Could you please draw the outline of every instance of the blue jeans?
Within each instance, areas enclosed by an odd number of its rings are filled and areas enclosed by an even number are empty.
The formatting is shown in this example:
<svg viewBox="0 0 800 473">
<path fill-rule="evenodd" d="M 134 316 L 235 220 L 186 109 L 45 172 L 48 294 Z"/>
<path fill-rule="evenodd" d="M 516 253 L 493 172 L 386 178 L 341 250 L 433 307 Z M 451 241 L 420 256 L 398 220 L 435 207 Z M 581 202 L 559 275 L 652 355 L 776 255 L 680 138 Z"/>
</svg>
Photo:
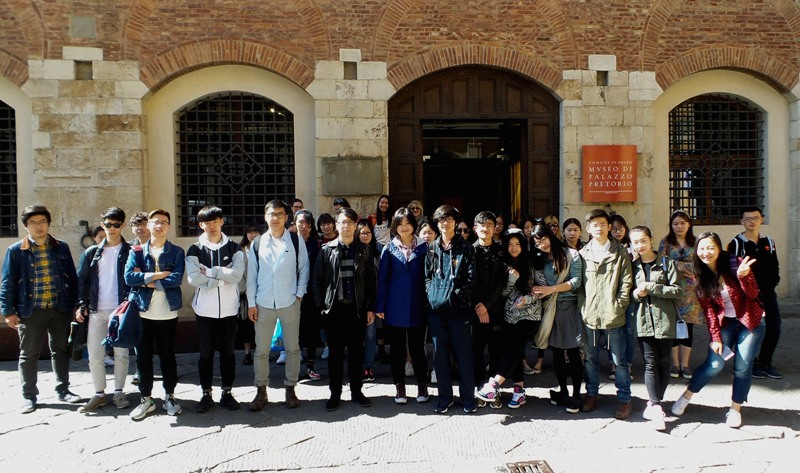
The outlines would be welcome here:
<svg viewBox="0 0 800 473">
<path fill-rule="evenodd" d="M 735 352 L 734 361 L 734 375 L 732 401 L 738 404 L 745 402 L 751 386 L 751 376 L 754 358 L 759 352 L 765 333 L 765 324 L 764 320 L 751 332 L 737 319 L 728 318 L 721 329 L 722 343 Z M 688 385 L 688 390 L 693 393 L 697 393 L 724 368 L 725 362 L 722 356 L 709 349 L 706 360 L 694 373 Z"/>
<path fill-rule="evenodd" d="M 625 358 L 627 346 L 627 331 L 626 326 L 605 330 L 609 350 L 612 356 L 612 360 L 615 364 L 615 384 L 617 388 L 618 401 L 624 403 L 631 403 L 631 382 L 629 368 L 629 364 Z M 598 395 L 600 374 L 599 367 L 599 354 L 600 348 L 598 344 L 601 331 L 585 327 L 585 365 L 586 387 L 588 396 L 593 397 Z"/>
<path fill-rule="evenodd" d="M 372 324 L 366 325 L 365 333 L 364 352 L 364 369 L 374 369 L 374 363 L 377 350 L 377 331 L 378 321 L 377 317 Z"/>
<path fill-rule="evenodd" d="M 437 378 L 437 385 L 439 394 L 437 405 L 441 407 L 445 406 L 452 401 L 453 397 L 451 366 L 450 362 L 451 354 L 455 356 L 459 371 L 459 392 L 463 406 L 468 409 L 475 406 L 474 393 L 474 372 L 470 318 L 469 314 L 465 312 L 446 313 L 431 311 L 429 315 L 429 325 L 431 330 L 434 346 L 434 366 Z"/>
</svg>

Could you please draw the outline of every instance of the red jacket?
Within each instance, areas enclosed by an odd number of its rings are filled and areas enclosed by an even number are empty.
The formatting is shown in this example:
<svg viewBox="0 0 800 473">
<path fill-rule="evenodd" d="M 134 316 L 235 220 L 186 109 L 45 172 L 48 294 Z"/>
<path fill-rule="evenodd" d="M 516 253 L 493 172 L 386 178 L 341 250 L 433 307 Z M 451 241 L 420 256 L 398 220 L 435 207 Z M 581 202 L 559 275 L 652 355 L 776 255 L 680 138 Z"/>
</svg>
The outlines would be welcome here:
<svg viewBox="0 0 800 473">
<path fill-rule="evenodd" d="M 732 268 L 731 273 L 723 275 L 731 300 L 736 312 L 737 319 L 750 331 L 754 330 L 760 323 L 764 314 L 764 310 L 759 298 L 759 289 L 752 271 L 746 276 L 740 279 L 736 274 L 736 268 L 741 259 L 734 261 L 732 256 Z M 721 342 L 720 329 L 726 322 L 721 293 L 712 299 L 707 297 L 699 297 L 699 301 L 703 309 L 712 341 Z"/>
</svg>

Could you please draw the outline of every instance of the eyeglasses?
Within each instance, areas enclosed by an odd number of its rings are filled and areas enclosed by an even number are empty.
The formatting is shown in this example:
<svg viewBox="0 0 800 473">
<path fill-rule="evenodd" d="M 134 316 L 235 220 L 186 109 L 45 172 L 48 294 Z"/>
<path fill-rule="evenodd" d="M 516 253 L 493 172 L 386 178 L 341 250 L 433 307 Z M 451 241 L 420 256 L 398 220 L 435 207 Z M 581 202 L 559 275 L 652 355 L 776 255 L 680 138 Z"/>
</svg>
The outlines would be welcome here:
<svg viewBox="0 0 800 473">
<path fill-rule="evenodd" d="M 286 213 L 281 212 L 279 213 L 269 212 L 266 214 L 268 218 L 275 219 L 279 219 L 284 218 L 286 217 Z"/>
<path fill-rule="evenodd" d="M 35 221 L 31 221 L 29 220 L 26 225 L 27 226 L 36 226 L 47 225 L 49 222 L 47 220 Z"/>
<path fill-rule="evenodd" d="M 116 223 L 112 222 L 103 222 L 103 227 L 108 228 L 113 228 L 118 229 L 122 227 L 123 225 L 123 223 L 119 222 Z"/>
<path fill-rule="evenodd" d="M 616 232 L 624 230 L 624 227 L 618 226 L 612 226 L 611 229 L 611 231 Z"/>
<path fill-rule="evenodd" d="M 167 221 L 159 220 L 151 220 L 148 222 L 154 226 L 168 226 L 171 224 Z"/>
<path fill-rule="evenodd" d="M 357 223 L 350 220 L 344 220 L 337 223 L 342 226 L 351 226 L 356 224 Z"/>
<path fill-rule="evenodd" d="M 439 219 L 438 218 L 438 223 L 447 223 L 451 224 L 455 222 L 455 221 L 454 217 L 443 217 Z"/>
<path fill-rule="evenodd" d="M 746 217 L 742 219 L 742 222 L 750 223 L 753 222 L 757 222 L 761 220 L 761 217 Z"/>
</svg>

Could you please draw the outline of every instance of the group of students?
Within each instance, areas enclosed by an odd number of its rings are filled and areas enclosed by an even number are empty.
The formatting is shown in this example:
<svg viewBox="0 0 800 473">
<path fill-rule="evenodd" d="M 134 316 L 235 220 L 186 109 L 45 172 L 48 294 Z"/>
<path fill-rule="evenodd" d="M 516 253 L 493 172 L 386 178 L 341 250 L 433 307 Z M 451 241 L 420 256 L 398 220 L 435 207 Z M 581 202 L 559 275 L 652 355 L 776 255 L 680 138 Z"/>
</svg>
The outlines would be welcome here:
<svg viewBox="0 0 800 473">
<path fill-rule="evenodd" d="M 469 414 L 484 406 L 502 407 L 501 385 L 508 379 L 514 384 L 506 405 L 515 409 L 525 404 L 525 348 L 532 339 L 540 351 L 538 370 L 544 349 L 551 348 L 559 390 L 550 391 L 550 402 L 573 413 L 594 411 L 598 402 L 600 349 L 605 345 L 611 357 L 618 402 L 614 417 L 624 419 L 632 415 L 630 367 L 637 339 L 644 359 L 648 404 L 642 415 L 663 430 L 665 414 L 661 404 L 670 377 L 691 378 L 687 390 L 672 406 L 673 415 L 681 415 L 692 396 L 723 368 L 725 358 L 735 356 L 733 394 L 727 424 L 738 428 L 752 375 L 781 376 L 770 362 L 778 338 L 773 327 L 771 347 L 761 347 L 765 332 L 764 311 L 776 313 L 777 257 L 772 240 L 757 233 L 764 216 L 759 209 L 744 209 L 745 231 L 724 250 L 718 235 L 708 231 L 695 239 L 688 214 L 678 211 L 670 217 L 670 233 L 656 249 L 650 229 L 641 225 L 629 230 L 623 218 L 596 208 L 584 218 L 590 241 L 581 242 L 581 222 L 571 217 L 560 229 L 556 217 L 524 221 L 523 228 L 503 229 L 502 216 L 480 211 L 469 228 L 456 208 L 442 204 L 428 219 L 417 201 L 393 211 L 388 196 L 380 196 L 375 213 L 362 220 L 344 199 L 336 199 L 334 215 L 324 214 L 316 221 L 297 198 L 292 206 L 275 199 L 265 205 L 266 234 L 249 227 L 241 246 L 223 234 L 223 211 L 214 205 L 203 208 L 196 218 L 204 234 L 186 251 L 167 240 L 171 214 L 161 208 L 134 216 L 130 224 L 138 238 L 128 244 L 120 236 L 126 213 L 111 207 L 100 216 L 106 238 L 85 251 L 75 272 L 67 245 L 49 235 L 50 213 L 42 206 L 27 207 L 21 217 L 29 236 L 9 248 L 4 261 L 0 303 L 8 324 L 19 331 L 24 413 L 36 409 L 36 362 L 42 338 L 49 332 L 59 400 L 78 403 L 82 399 L 69 391 L 65 336 L 74 306 L 77 321 L 89 320 L 89 364 L 96 393 L 80 410 L 87 413 L 107 403 L 102 341 L 113 308 L 129 297 L 139 305 L 144 333 L 136 352 L 140 403 L 129 415 L 137 421 L 156 409 L 152 398 L 154 349 L 159 354 L 167 414 L 178 415 L 182 410 L 173 395 L 178 380 L 174 349 L 183 275 L 196 290 L 191 301 L 197 320 L 201 397 L 196 410 L 202 413 L 216 404 L 211 396 L 214 352 L 218 352 L 223 389 L 218 403 L 229 410 L 240 408 L 231 391 L 235 376 L 234 341 L 242 304 L 255 329 L 255 395 L 248 408 L 261 411 L 267 404 L 270 341 L 277 323 L 282 325 L 285 353 L 285 405 L 291 409 L 299 405 L 295 387 L 300 377 L 301 347 L 306 349 L 306 377 L 319 380 L 314 364 L 322 327 L 327 337 L 330 399 L 325 404 L 327 411 L 340 407 L 347 349 L 351 399 L 363 407 L 372 405 L 361 389 L 372 376 L 377 320 L 389 345 L 396 404 L 407 403 L 406 370 L 412 368 L 418 403 L 429 401 L 426 338 L 430 329 L 438 388 L 434 412 L 445 413 L 454 405 L 453 376 L 457 368 L 461 408 Z M 687 365 L 693 324 L 706 321 L 712 338 L 706 362 L 693 373 Z M 115 392 L 112 400 L 119 409 L 130 405 L 123 392 L 129 353 L 115 348 Z M 757 372 L 753 366 L 761 348 Z M 586 397 L 580 393 L 585 378 Z"/>
</svg>

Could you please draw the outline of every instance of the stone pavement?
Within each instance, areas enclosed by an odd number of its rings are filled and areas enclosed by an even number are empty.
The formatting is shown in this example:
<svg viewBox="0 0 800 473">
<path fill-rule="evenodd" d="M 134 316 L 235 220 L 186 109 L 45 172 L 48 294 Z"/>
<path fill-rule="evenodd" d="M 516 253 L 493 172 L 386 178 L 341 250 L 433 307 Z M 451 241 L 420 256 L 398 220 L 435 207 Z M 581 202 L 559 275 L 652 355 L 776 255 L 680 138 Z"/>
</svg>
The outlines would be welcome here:
<svg viewBox="0 0 800 473">
<path fill-rule="evenodd" d="M 20 400 L 16 362 L 0 362 L 0 393 L 5 401 L 0 407 L 0 472 L 104 472 L 237 472 L 303 470 L 330 472 L 473 472 L 507 471 L 506 463 L 545 459 L 554 472 L 796 472 L 800 463 L 800 318 L 786 318 L 775 364 L 783 371 L 784 380 L 754 380 L 749 403 L 743 410 L 744 426 L 737 431 L 724 426 L 732 376 L 730 366 L 697 396 L 680 419 L 669 418 L 667 432 L 655 432 L 640 418 L 646 396 L 639 352 L 634 365 L 634 415 L 627 421 L 614 420 L 614 383 L 603 380 L 600 409 L 590 414 L 570 415 L 548 403 L 548 390 L 556 384 L 547 354 L 544 374 L 526 377 L 528 402 L 521 409 L 482 409 L 472 415 L 465 415 L 457 403 L 445 416 L 433 413 L 433 402 L 398 406 L 393 403 L 394 390 L 387 365 L 379 365 L 377 382 L 366 385 L 365 392 L 374 402 L 370 409 L 351 404 L 346 387 L 343 406 L 333 414 L 323 410 L 328 391 L 325 378 L 315 383 L 304 381 L 296 388 L 302 405 L 291 411 L 282 406 L 282 367 L 272 364 L 269 406 L 263 412 L 248 412 L 246 404 L 254 395 L 252 367 L 237 365 L 236 398 L 244 404 L 242 410 L 230 412 L 217 407 L 202 415 L 193 411 L 199 396 L 195 354 L 179 355 L 180 382 L 175 394 L 185 411 L 178 417 L 168 417 L 161 408 L 140 422 L 132 422 L 127 415 L 130 409 L 118 410 L 110 404 L 87 416 L 76 412 L 78 405 L 59 404 L 53 392 L 54 378 L 46 361 L 40 362 L 40 408 L 30 415 L 17 414 Z M 72 362 L 72 391 L 88 398 L 93 391 L 86 361 Z M 705 328 L 697 327 L 693 367 L 703 361 L 708 338 Z M 681 392 L 686 382 L 673 379 L 665 398 L 672 402 Z M 140 398 L 131 385 L 125 388 L 134 403 Z M 324 362 L 317 363 L 323 376 L 328 373 Z M 157 381 L 154 395 L 164 395 Z"/>
</svg>

